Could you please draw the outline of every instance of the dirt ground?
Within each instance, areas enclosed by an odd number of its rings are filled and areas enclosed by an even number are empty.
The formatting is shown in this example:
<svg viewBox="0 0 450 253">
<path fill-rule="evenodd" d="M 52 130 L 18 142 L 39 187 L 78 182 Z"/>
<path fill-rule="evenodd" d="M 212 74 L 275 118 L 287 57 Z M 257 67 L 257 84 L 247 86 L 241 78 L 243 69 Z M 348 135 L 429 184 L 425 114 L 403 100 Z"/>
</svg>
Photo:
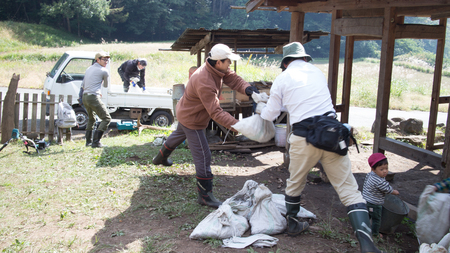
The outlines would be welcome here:
<svg viewBox="0 0 450 253">
<path fill-rule="evenodd" d="M 253 251 L 248 249 L 235 249 L 215 247 L 198 240 L 190 240 L 189 236 L 194 228 L 180 231 L 177 240 L 171 239 L 172 250 L 166 252 L 359 252 L 359 246 L 351 245 L 357 239 L 353 235 L 345 210 L 332 186 L 320 180 L 320 178 L 312 174 L 302 195 L 302 206 L 316 215 L 319 219 L 310 221 L 311 226 L 309 232 L 296 237 L 290 237 L 284 234 L 273 235 L 279 239 L 277 246 L 270 248 L 258 248 Z M 284 148 L 272 146 L 266 148 L 252 149 L 252 153 L 237 153 L 236 159 L 228 159 L 228 151 L 213 151 L 213 171 L 226 171 L 226 175 L 215 173 L 215 195 L 220 197 L 222 201 L 234 195 L 250 179 L 260 183 L 264 183 L 273 193 L 284 194 L 285 182 L 289 175 L 287 168 L 283 164 L 283 158 Z M 143 219 L 144 215 L 132 215 L 120 219 L 120 223 L 114 220 L 105 223 L 105 227 L 94 236 L 98 240 L 111 245 L 120 245 L 124 246 L 137 243 L 138 239 L 152 234 L 159 234 L 170 233 L 178 229 L 179 224 L 183 222 L 183 218 L 165 219 L 156 220 L 152 219 Z M 394 179 L 389 183 L 400 192 L 400 199 L 417 207 L 420 194 L 426 185 L 431 184 L 440 180 L 437 169 L 406 159 L 391 153 L 385 153 L 388 158 L 390 171 L 394 173 Z M 384 240 L 379 245 L 384 247 L 388 252 L 418 252 L 419 245 L 417 239 L 413 236 L 409 227 L 403 224 L 398 226 L 394 234 L 384 235 Z M 360 154 L 353 146 L 350 151 L 353 172 L 361 190 L 365 175 L 370 171 L 367 160 L 372 152 L 372 147 L 360 145 Z M 120 229 L 134 232 L 118 237 L 111 237 L 110 226 Z M 111 248 L 97 249 L 90 252 L 116 252 Z M 327 231 L 321 224 L 328 224 L 330 230 L 334 231 L 324 238 Z M 244 236 L 250 235 L 248 230 Z"/>
</svg>

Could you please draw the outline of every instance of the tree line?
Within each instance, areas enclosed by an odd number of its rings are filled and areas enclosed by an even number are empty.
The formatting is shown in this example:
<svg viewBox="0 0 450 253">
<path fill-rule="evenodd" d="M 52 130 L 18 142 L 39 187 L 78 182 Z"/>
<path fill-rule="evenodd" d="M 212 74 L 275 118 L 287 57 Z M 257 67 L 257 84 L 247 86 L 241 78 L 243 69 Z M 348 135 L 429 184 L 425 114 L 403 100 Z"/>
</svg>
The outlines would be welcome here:
<svg viewBox="0 0 450 253">
<path fill-rule="evenodd" d="M 230 6 L 245 6 L 246 0 L 2 0 L 0 7 L 0 21 L 7 20 L 48 25 L 76 35 L 80 38 L 88 38 L 96 40 L 135 42 L 176 40 L 186 28 L 227 29 L 267 29 L 277 28 L 283 30 L 290 30 L 290 12 L 258 11 L 247 13 L 242 9 L 231 9 Z M 436 41 L 430 40 L 398 40 L 396 44 L 396 55 L 411 53 L 435 53 Z M 305 30 L 314 31 L 329 31 L 331 24 L 331 14 L 307 13 L 305 19 Z M 378 57 L 380 49 L 380 41 L 363 41 L 355 43 L 355 58 L 364 57 Z M 318 40 L 314 40 L 304 46 L 313 57 L 327 58 L 329 51 L 329 37 Z M 432 22 L 423 18 L 409 18 L 413 22 Z M 340 43 L 343 48 L 344 43 Z"/>
</svg>

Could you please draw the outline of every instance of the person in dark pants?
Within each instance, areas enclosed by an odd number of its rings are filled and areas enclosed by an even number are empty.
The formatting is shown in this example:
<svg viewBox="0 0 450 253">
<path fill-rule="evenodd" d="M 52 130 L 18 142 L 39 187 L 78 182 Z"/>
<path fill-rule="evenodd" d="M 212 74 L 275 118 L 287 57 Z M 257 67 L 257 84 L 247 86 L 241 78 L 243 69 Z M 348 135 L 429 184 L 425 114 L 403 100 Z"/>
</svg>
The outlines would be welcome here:
<svg viewBox="0 0 450 253">
<path fill-rule="evenodd" d="M 108 64 L 110 56 L 105 52 L 100 52 L 95 55 L 96 62 L 87 69 L 83 80 L 81 86 L 83 90 L 82 101 L 89 117 L 86 128 L 86 146 L 92 146 L 92 148 L 101 148 L 106 146 L 100 143 L 100 139 L 102 138 L 104 131 L 106 131 L 111 121 L 111 117 L 105 105 L 101 100 L 101 85 L 108 87 L 109 70 L 105 67 Z M 93 134 L 93 127 L 95 122 L 94 111 L 101 120 L 100 124 Z"/>
<path fill-rule="evenodd" d="M 231 126 L 239 122 L 232 115 L 222 109 L 219 102 L 219 97 L 224 83 L 232 89 L 250 96 L 254 92 L 259 93 L 256 87 L 252 86 L 241 78 L 235 72 L 230 70 L 231 61 L 240 59 L 239 55 L 232 53 L 229 47 L 223 44 L 216 44 L 211 50 L 206 62 L 193 73 L 188 82 L 184 93 L 176 107 L 177 117 L 179 122 L 177 128 L 168 138 L 161 149 L 151 162 L 156 165 L 161 164 L 165 166 L 171 166 L 173 162 L 168 157 L 175 149 L 179 145 L 187 139 L 194 162 L 196 170 L 198 197 L 198 203 L 212 207 L 217 208 L 223 203 L 215 198 L 212 191 L 213 187 L 213 175 L 211 169 L 211 153 L 204 130 L 208 125 L 211 119 L 223 126 L 234 131 Z"/>
<path fill-rule="evenodd" d="M 123 86 L 124 92 L 128 92 L 130 84 L 131 81 L 135 82 L 134 81 L 133 79 L 137 79 L 135 83 L 136 84 L 145 91 L 145 68 L 147 65 L 147 60 L 143 58 L 138 59 L 125 61 L 118 69 L 118 72 L 123 82 Z"/>
</svg>

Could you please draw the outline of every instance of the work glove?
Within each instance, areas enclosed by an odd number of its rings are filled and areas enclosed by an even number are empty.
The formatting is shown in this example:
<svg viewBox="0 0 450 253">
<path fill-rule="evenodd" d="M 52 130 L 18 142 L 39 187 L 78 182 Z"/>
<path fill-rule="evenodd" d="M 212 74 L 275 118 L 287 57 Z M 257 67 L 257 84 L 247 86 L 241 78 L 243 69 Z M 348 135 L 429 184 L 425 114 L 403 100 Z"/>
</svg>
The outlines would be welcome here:
<svg viewBox="0 0 450 253">
<path fill-rule="evenodd" d="M 147 90 L 146 89 L 145 86 L 142 87 L 143 91 Z"/>
<path fill-rule="evenodd" d="M 254 86 L 250 86 L 246 88 L 245 91 L 246 95 L 250 96 L 254 93 L 259 93 L 259 90 Z"/>
</svg>

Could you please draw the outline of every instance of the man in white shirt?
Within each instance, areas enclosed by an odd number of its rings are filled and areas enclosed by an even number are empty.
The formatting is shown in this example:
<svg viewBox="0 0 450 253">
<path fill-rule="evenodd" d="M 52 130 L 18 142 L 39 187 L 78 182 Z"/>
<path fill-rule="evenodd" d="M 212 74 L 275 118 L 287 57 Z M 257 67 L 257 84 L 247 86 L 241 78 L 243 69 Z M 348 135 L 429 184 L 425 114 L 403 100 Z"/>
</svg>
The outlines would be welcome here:
<svg viewBox="0 0 450 253">
<path fill-rule="evenodd" d="M 290 146 L 289 151 L 290 163 L 289 167 L 290 177 L 286 183 L 286 202 L 288 227 L 286 233 L 291 236 L 295 236 L 308 229 L 308 222 L 300 222 L 297 218 L 297 214 L 300 209 L 301 194 L 306 184 L 307 175 L 311 169 L 320 161 L 331 183 L 337 192 L 341 201 L 347 208 L 348 215 L 361 247 L 361 252 L 381 252 L 375 246 L 371 237 L 370 224 L 366 203 L 358 189 L 357 183 L 351 171 L 351 164 L 348 154 L 344 156 L 317 148 L 306 142 L 306 135 L 307 129 L 303 129 L 300 122 L 315 116 L 322 115 L 330 111 L 335 112 L 325 76 L 318 68 L 309 63 L 312 59 L 305 51 L 301 43 L 293 42 L 283 47 L 283 57 L 281 65 L 283 71 L 275 80 L 271 88 L 267 106 L 262 109 L 261 116 L 264 120 L 273 121 L 278 117 L 283 107 L 287 110 L 295 133 L 290 135 L 289 140 Z"/>
</svg>

